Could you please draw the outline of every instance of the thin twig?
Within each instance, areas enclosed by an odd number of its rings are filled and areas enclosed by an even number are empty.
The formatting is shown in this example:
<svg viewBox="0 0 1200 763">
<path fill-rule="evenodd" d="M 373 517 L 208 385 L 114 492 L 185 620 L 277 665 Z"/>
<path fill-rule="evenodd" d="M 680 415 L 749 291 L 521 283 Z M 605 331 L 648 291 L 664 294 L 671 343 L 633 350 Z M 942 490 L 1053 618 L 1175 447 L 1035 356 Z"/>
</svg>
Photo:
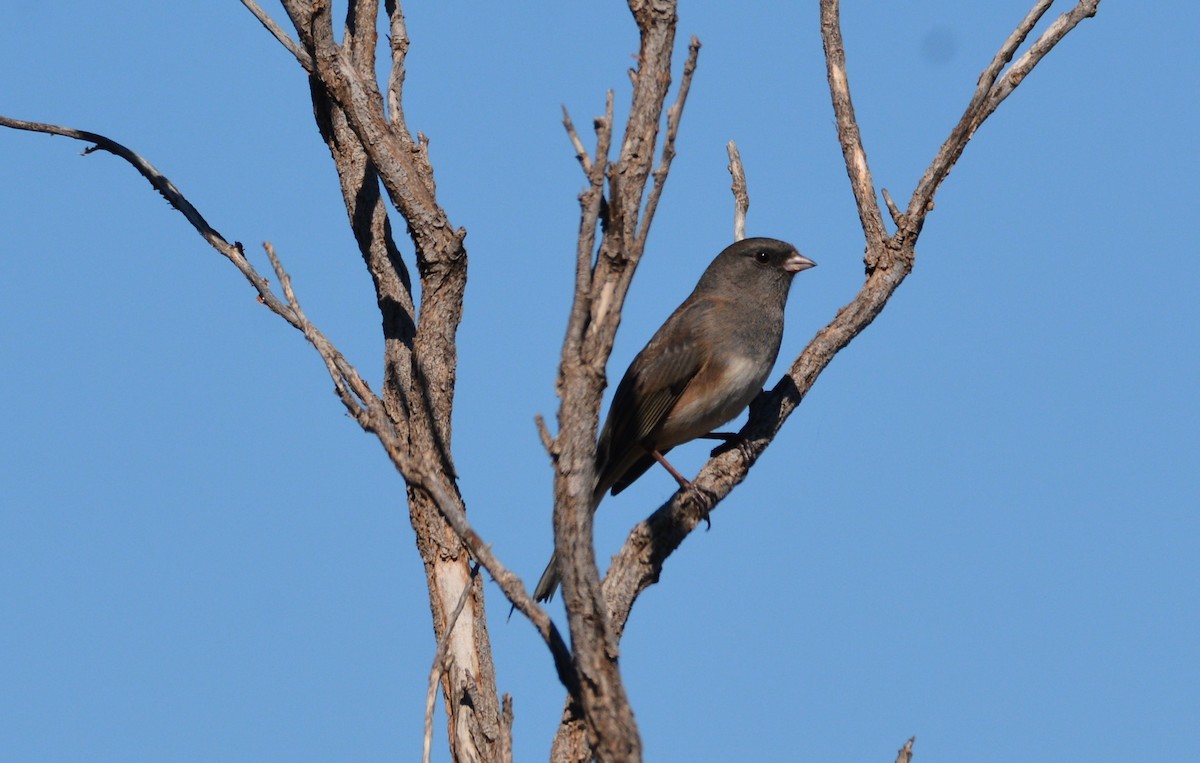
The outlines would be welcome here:
<svg viewBox="0 0 1200 763">
<path fill-rule="evenodd" d="M 685 62 L 675 103 L 667 111 L 667 129 L 662 148 L 659 166 L 655 170 L 653 174 L 654 181 L 645 205 L 637 237 L 637 248 L 640 252 L 644 247 L 648 234 L 675 152 L 675 143 L 682 115 L 696 67 L 701 43 L 696 36 L 690 38 L 687 58 Z"/>
<path fill-rule="evenodd" d="M 902 214 L 892 198 L 887 188 L 881 188 L 881 193 L 891 216 L 895 224 L 899 227 L 903 227 Z"/>
<path fill-rule="evenodd" d="M 264 249 L 288 304 L 291 308 L 296 320 L 296 326 L 318 351 L 326 365 L 329 374 L 335 386 L 335 392 L 344 405 L 357 419 L 368 412 L 369 406 L 367 401 L 372 394 L 368 388 L 365 395 L 352 393 L 347 385 L 366 387 L 366 382 L 358 378 L 357 371 L 347 363 L 348 371 L 341 368 L 344 359 L 336 349 L 332 347 L 324 336 L 309 320 L 301 307 L 292 287 L 291 278 L 284 268 L 271 242 L 263 242 Z"/>
<path fill-rule="evenodd" d="M 543 446 L 549 455 L 553 456 L 554 448 L 554 439 L 549 430 L 542 415 L 538 413 L 535 417 L 535 424 Z"/>
<path fill-rule="evenodd" d="M 613 92 L 609 90 L 606 97 L 606 112 L 604 117 L 596 119 L 594 125 L 597 137 L 595 158 L 588 162 L 588 187 L 580 196 L 581 214 L 576 254 L 575 283 L 571 314 L 568 321 L 567 343 L 564 349 L 564 357 L 578 358 L 582 352 L 584 336 L 589 325 L 588 316 L 592 310 L 593 294 L 593 266 L 597 229 L 601 222 L 604 205 L 604 181 L 613 132 Z M 560 363 L 557 385 L 559 395 L 563 394 L 565 363 Z"/>
<path fill-rule="evenodd" d="M 999 51 L 980 76 L 979 83 L 971 101 L 919 181 L 908 206 L 909 223 L 918 233 L 938 188 L 960 156 L 966 145 L 982 123 L 1060 40 L 1084 19 L 1095 15 L 1100 0 L 1080 0 L 1075 7 L 1058 18 L 1009 69 L 997 82 L 999 72 L 1050 5 L 1049 0 L 1039 0 L 1002 45 Z"/>
<path fill-rule="evenodd" d="M 1001 46 L 991 62 L 980 75 L 975 93 L 972 99 L 972 104 L 980 103 L 991 89 L 1004 66 L 1008 64 L 1028 35 L 1053 4 L 1054 0 L 1038 0 Z"/>
<path fill-rule="evenodd" d="M 401 93 L 405 77 L 405 60 L 410 43 L 402 10 L 396 0 L 385 0 L 385 10 L 389 17 L 389 28 L 390 48 L 392 59 L 387 88 L 388 119 L 395 125 L 404 125 L 401 101 Z"/>
<path fill-rule="evenodd" d="M 171 206 L 181 213 L 199 234 L 215 249 L 233 263 L 257 291 L 259 301 L 294 327 L 299 328 L 296 317 L 288 305 L 282 301 L 270 290 L 269 281 L 258 273 L 246 258 L 240 242 L 231 243 L 214 229 L 173 183 L 145 158 L 121 144 L 97 133 L 61 126 L 14 119 L 0 115 L 0 126 L 67 137 L 94 144 L 82 153 L 86 156 L 99 150 L 110 153 L 123 159 L 136 169 Z"/>
<path fill-rule="evenodd" d="M 229 242 L 212 227 L 171 181 L 146 159 L 125 146 L 97 133 L 56 125 L 26 121 L 0 116 L 0 125 L 16 129 L 62 136 L 95 144 L 82 152 L 87 155 L 99 150 L 108 152 L 126 160 L 177 210 L 183 214 L 188 221 L 210 244 L 219 249 L 230 246 Z"/>
<path fill-rule="evenodd" d="M 472 587 L 480 566 L 477 560 L 472 566 L 469 577 L 456 606 L 451 614 L 447 625 L 436 650 L 429 676 L 426 699 L 424 720 L 423 763 L 429 763 L 430 759 L 433 729 L 433 719 L 437 688 L 442 672 L 448 669 L 446 663 L 451 634 L 461 613 L 470 597 Z"/>
<path fill-rule="evenodd" d="M 880 251 L 887 236 L 878 203 L 875 197 L 875 189 L 852 102 L 847 75 L 845 53 L 840 26 L 838 0 L 822 0 L 820 18 L 822 38 L 827 66 L 827 76 L 836 120 L 837 132 L 858 210 L 861 224 L 867 239 L 868 259 L 872 258 L 872 252 Z"/>
<path fill-rule="evenodd" d="M 1092 17 L 1096 14 L 1100 0 L 1081 0 L 1072 10 L 1065 13 L 1055 20 L 1018 60 L 1005 73 L 988 98 L 988 106 L 986 114 L 990 114 L 1016 87 L 1032 70 L 1050 50 L 1084 19 Z"/>
<path fill-rule="evenodd" d="M 575 149 L 577 159 L 580 163 L 586 175 L 590 177 L 592 164 L 589 154 L 576 130 L 576 129 L 567 109 L 566 104 L 562 105 L 563 119 L 563 124 L 569 139 Z"/>
<path fill-rule="evenodd" d="M 750 204 L 745 173 L 739 151 L 735 142 L 731 140 L 727 144 L 727 152 L 730 162 L 728 166 L 732 181 L 731 187 L 734 199 L 734 241 L 742 241 L 746 236 L 746 221 L 749 204 Z"/>
<path fill-rule="evenodd" d="M 304 69 L 310 73 L 313 71 L 313 63 L 310 55 L 295 41 L 253 0 L 241 0 L 243 4 L 278 41 L 293 55 Z"/>
</svg>

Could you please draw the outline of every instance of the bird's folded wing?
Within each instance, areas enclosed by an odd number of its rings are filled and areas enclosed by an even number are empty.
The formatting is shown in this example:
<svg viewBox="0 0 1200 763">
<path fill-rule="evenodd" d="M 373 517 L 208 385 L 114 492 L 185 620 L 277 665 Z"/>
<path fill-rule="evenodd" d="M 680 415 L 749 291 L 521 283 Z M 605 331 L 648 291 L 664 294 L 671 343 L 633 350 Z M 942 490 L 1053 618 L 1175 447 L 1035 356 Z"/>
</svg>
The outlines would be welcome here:
<svg viewBox="0 0 1200 763">
<path fill-rule="evenodd" d="M 705 361 L 698 342 L 689 327 L 704 326 L 704 321 L 695 319 L 712 307 L 707 300 L 698 300 L 679 309 L 672 315 L 637 357 L 618 386 L 598 447 L 600 485 L 612 484 L 614 495 L 641 475 L 654 462 L 643 450 L 643 443 L 651 440 Z"/>
</svg>

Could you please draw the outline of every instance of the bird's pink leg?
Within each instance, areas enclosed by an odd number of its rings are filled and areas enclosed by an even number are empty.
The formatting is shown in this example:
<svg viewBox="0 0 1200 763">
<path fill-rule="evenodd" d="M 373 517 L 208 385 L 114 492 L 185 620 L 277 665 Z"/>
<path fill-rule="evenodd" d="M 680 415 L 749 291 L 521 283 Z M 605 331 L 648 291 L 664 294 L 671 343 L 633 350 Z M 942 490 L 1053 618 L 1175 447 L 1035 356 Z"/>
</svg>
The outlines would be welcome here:
<svg viewBox="0 0 1200 763">
<path fill-rule="evenodd" d="M 682 489 L 690 489 L 692 486 L 689 480 L 682 476 L 665 458 L 656 448 L 649 451 L 653 458 L 661 464 L 675 479 L 679 484 Z"/>
<path fill-rule="evenodd" d="M 690 481 L 683 477 L 665 458 L 657 449 L 653 449 L 648 452 L 676 479 L 679 484 L 681 489 L 688 490 L 693 487 Z M 711 529 L 711 520 L 707 513 L 703 517 L 708 529 Z"/>
</svg>

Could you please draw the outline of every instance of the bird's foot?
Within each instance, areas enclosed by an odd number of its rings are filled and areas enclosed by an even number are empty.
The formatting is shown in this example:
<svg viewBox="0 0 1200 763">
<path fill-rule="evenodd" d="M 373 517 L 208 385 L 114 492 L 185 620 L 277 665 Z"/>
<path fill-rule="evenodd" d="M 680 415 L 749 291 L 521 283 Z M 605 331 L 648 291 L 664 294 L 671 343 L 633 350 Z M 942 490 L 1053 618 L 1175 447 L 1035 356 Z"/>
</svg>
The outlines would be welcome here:
<svg viewBox="0 0 1200 763">
<path fill-rule="evenodd" d="M 658 450 L 651 450 L 650 453 L 676 480 L 679 485 L 681 491 L 685 492 L 690 491 L 694 488 L 693 484 L 679 473 L 662 455 Z M 715 433 L 711 435 L 701 436 L 713 439 L 724 439 L 728 437 L 735 439 L 739 439 L 737 435 L 719 435 Z M 706 531 L 711 529 L 711 520 L 709 516 L 709 511 L 706 510 L 702 517 L 706 524 Z"/>
</svg>

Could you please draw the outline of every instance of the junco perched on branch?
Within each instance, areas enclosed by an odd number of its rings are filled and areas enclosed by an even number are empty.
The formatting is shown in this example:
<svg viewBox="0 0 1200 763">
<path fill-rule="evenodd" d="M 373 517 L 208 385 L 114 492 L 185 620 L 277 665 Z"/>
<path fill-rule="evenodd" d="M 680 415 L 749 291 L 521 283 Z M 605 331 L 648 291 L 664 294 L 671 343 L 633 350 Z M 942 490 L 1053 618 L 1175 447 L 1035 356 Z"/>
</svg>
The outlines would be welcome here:
<svg viewBox="0 0 1200 763">
<path fill-rule="evenodd" d="M 636 357 L 617 388 L 597 444 L 596 483 L 592 500 L 593 512 L 606 492 L 619 493 L 659 461 L 684 488 L 691 484 L 663 458 L 671 448 L 708 434 L 738 415 L 760 391 L 775 362 L 782 338 L 786 299 L 794 274 L 816 265 L 786 242 L 768 238 L 747 238 L 726 248 L 710 263 L 691 295 L 677 308 Z M 561 581 L 553 556 L 534 591 L 537 601 L 550 600 Z"/>
</svg>

